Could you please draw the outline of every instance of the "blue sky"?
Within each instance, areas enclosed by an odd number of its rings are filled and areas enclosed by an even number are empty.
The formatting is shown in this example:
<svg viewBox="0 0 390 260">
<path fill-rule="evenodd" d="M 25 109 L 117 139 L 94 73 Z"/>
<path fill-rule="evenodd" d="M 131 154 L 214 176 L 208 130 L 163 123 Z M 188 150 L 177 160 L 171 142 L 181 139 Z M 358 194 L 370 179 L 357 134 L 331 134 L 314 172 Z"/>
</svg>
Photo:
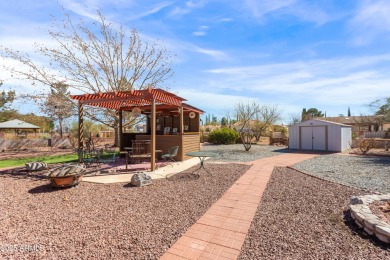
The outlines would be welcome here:
<svg viewBox="0 0 390 260">
<path fill-rule="evenodd" d="M 367 104 L 376 99 L 390 96 L 390 0 L 324 0 L 312 1 L 290 0 L 244 0 L 240 1 L 224 0 L 182 1 L 90 0 L 86 1 L 66 0 L 55 1 L 49 0 L 0 1 L 0 44 L 30 53 L 34 42 L 51 42 L 46 30 L 50 27 L 50 15 L 60 18 L 64 13 L 61 6 L 75 17 L 95 20 L 97 8 L 110 21 L 122 24 L 127 28 L 136 28 L 145 39 L 160 39 L 176 57 L 173 66 L 176 75 L 167 83 L 170 90 L 187 99 L 189 103 L 221 118 L 239 102 L 256 101 L 262 104 L 277 104 L 283 112 L 284 122 L 288 122 L 289 114 L 298 114 L 305 108 L 315 107 L 331 116 L 346 114 L 349 106 L 353 115 L 370 114 Z M 30 83 L 13 80 L 5 71 L 0 71 L 5 88 L 14 87 L 20 94 L 34 90 Z M 35 107 L 17 101 L 16 106 L 23 111 L 39 112 Z M 11 62 L 6 60 L 0 60 L 3 64 Z"/>
</svg>

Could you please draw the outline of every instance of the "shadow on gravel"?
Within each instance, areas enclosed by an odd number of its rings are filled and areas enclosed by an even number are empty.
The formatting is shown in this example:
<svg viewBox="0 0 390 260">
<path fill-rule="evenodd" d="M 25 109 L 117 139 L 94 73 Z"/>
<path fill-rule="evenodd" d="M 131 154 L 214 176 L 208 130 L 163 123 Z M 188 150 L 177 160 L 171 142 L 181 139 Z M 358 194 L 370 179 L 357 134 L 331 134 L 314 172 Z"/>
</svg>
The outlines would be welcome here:
<svg viewBox="0 0 390 260">
<path fill-rule="evenodd" d="M 122 186 L 125 188 L 136 188 L 138 187 L 134 186 L 130 183 L 126 183 L 126 184 Z M 152 183 L 151 185 L 153 185 Z"/>
<path fill-rule="evenodd" d="M 277 149 L 272 151 L 272 152 L 279 153 L 293 153 L 297 151 L 295 150 L 291 150 L 287 148 L 280 148 L 282 149 Z"/>
<path fill-rule="evenodd" d="M 28 193 L 33 194 L 48 193 L 55 192 L 61 190 L 70 189 L 75 187 L 54 188 L 49 185 L 51 184 L 45 184 L 36 187 L 29 190 Z"/>
<path fill-rule="evenodd" d="M 345 210 L 343 213 L 344 224 L 348 227 L 353 235 L 357 235 L 360 237 L 365 240 L 369 240 L 372 244 L 384 250 L 389 251 L 390 251 L 390 244 L 387 244 L 381 241 L 376 237 L 374 235 L 370 235 L 357 225 L 352 217 L 351 218 L 350 210 Z"/>
<path fill-rule="evenodd" d="M 46 171 L 36 172 L 31 172 L 24 170 L 26 169 L 14 168 L 16 169 L 12 169 L 0 171 L 0 177 L 7 178 L 24 179 L 39 180 L 44 179 L 47 177 L 46 176 L 42 174 L 47 172 Z"/>
<path fill-rule="evenodd" d="M 371 156 L 365 156 L 361 158 L 363 158 L 368 162 L 366 163 L 372 164 L 378 166 L 390 166 L 390 157 Z"/>
</svg>

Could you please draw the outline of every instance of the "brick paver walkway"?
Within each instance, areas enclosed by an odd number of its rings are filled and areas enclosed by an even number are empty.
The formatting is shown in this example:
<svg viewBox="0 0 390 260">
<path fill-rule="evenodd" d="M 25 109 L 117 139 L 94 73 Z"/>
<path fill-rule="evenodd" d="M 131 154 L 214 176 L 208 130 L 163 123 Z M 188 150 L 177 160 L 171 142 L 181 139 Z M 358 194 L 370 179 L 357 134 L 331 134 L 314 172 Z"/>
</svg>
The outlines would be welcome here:
<svg viewBox="0 0 390 260">
<path fill-rule="evenodd" d="M 211 206 L 205 214 L 181 237 L 176 242 L 160 259 L 164 260 L 179 259 L 237 259 L 255 214 L 268 181 L 275 166 L 288 166 L 313 157 L 317 156 L 317 154 L 309 154 L 289 153 L 257 160 L 253 162 L 253 166 L 229 188 L 219 200 Z"/>
</svg>

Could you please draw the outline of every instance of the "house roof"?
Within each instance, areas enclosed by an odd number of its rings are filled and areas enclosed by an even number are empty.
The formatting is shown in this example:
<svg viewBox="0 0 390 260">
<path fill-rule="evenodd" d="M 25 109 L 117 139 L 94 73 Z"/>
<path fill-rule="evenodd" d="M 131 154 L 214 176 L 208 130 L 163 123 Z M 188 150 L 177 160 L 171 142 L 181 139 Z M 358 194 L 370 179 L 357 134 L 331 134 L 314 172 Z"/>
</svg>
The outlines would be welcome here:
<svg viewBox="0 0 390 260">
<path fill-rule="evenodd" d="M 17 119 L 13 119 L 15 120 L 12 120 L 0 123 L 0 129 L 38 129 L 41 128 L 37 126 Z"/>
<path fill-rule="evenodd" d="M 344 124 L 351 125 L 360 124 L 363 122 L 365 122 L 376 121 L 374 120 L 378 118 L 378 116 L 341 116 L 337 117 L 326 117 L 316 118 L 314 119 L 323 120 Z"/>
<path fill-rule="evenodd" d="M 187 100 L 172 93 L 166 91 L 159 88 L 147 88 L 149 89 L 114 92 L 107 92 L 103 93 L 101 92 L 94 94 L 73 95 L 69 96 L 73 99 L 78 100 L 80 104 L 84 104 L 94 106 L 118 110 L 131 110 L 135 106 L 142 107 L 151 105 L 152 99 L 154 99 L 156 103 L 156 107 L 172 106 L 179 107 L 183 106 L 187 110 L 196 112 L 200 113 L 204 113 L 204 111 L 182 102 Z"/>
</svg>

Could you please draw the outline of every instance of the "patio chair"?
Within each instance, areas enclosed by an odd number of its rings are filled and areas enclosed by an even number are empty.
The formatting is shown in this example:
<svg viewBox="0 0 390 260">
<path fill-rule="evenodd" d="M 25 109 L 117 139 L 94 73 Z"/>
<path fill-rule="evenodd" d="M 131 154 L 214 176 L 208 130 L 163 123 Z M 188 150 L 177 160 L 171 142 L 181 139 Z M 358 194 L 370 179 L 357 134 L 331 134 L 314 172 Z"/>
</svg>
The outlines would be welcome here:
<svg viewBox="0 0 390 260">
<path fill-rule="evenodd" d="M 82 157 L 82 162 L 88 167 L 92 167 L 97 164 L 98 159 L 100 156 L 101 152 L 96 150 L 90 151 L 81 150 L 80 152 Z"/>
<path fill-rule="evenodd" d="M 114 154 L 109 154 L 108 156 L 104 156 L 104 158 L 102 154 L 97 160 L 97 163 L 103 164 L 107 164 L 114 163 L 116 166 L 116 162 L 117 163 L 119 158 L 118 157 L 117 153 L 112 153 Z"/>
<path fill-rule="evenodd" d="M 151 144 L 150 141 L 146 141 L 136 140 L 132 142 L 132 150 L 130 154 L 129 152 L 129 156 L 131 163 L 139 163 L 145 161 L 149 161 L 151 158 L 151 151 L 150 153 L 151 147 L 150 149 Z"/>
<path fill-rule="evenodd" d="M 164 154 L 160 157 L 164 159 L 167 164 L 171 161 L 172 162 L 176 162 L 177 164 L 179 163 L 174 160 L 175 155 L 176 157 L 179 149 L 179 146 L 176 146 L 169 148 L 167 154 Z M 171 166 L 173 167 L 172 163 Z"/>
</svg>

